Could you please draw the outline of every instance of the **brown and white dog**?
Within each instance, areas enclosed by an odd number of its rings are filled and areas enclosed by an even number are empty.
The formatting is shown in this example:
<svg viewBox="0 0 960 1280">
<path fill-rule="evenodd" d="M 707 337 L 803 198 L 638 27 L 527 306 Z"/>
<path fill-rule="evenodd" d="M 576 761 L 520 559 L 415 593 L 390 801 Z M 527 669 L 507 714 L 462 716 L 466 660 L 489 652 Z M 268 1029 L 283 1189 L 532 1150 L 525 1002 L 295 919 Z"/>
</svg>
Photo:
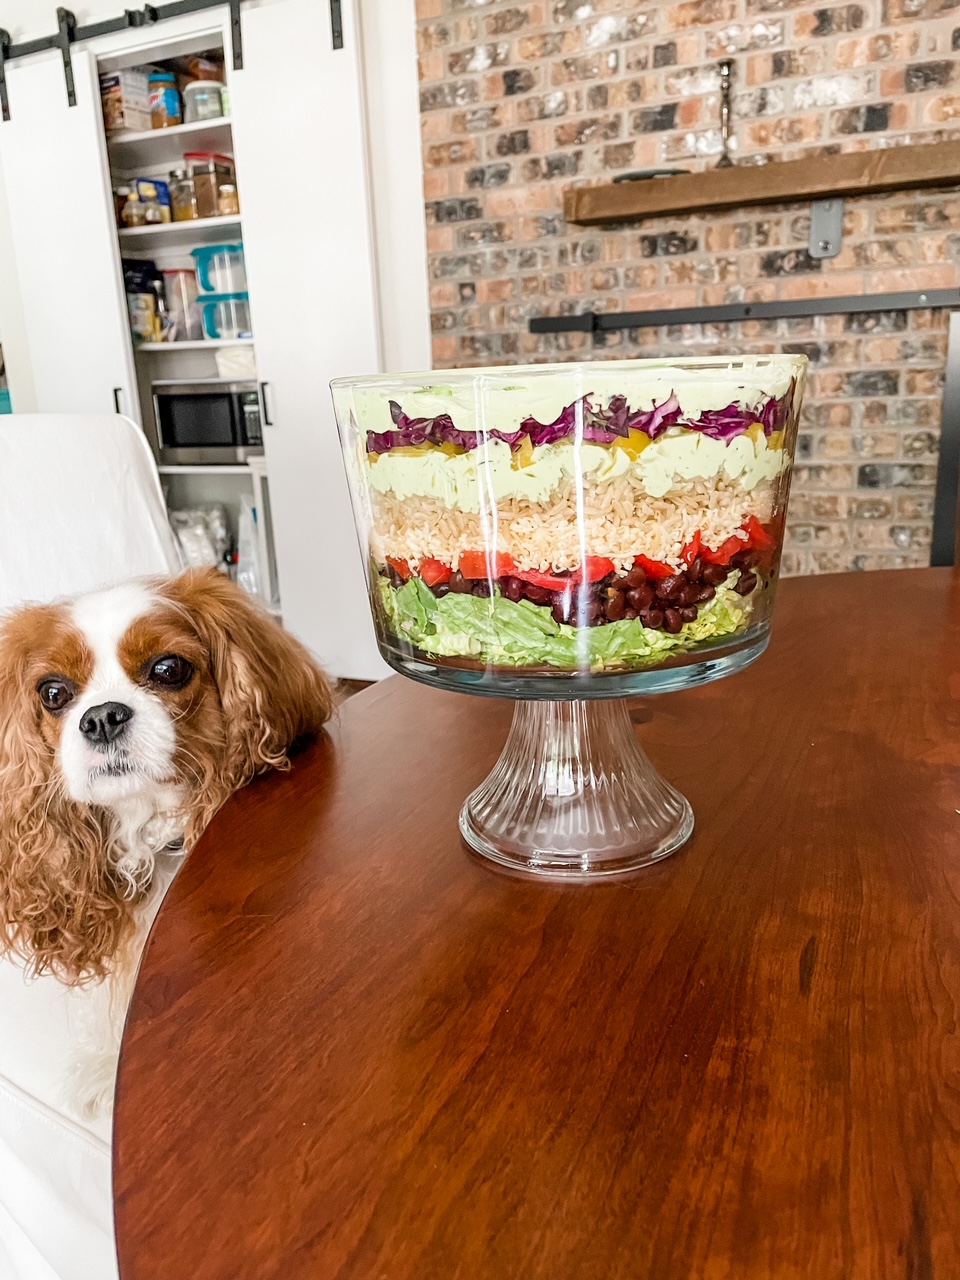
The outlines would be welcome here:
<svg viewBox="0 0 960 1280">
<path fill-rule="evenodd" d="M 35 973 L 51 973 L 70 985 L 135 968 L 139 914 L 150 897 L 158 857 L 171 850 L 191 848 L 211 817 L 231 793 L 265 769 L 286 767 L 293 743 L 320 730 L 332 712 L 332 687 L 306 650 L 238 588 L 216 571 L 191 571 L 178 578 L 131 583 L 60 603 L 27 607 L 0 621 L 0 950 L 17 954 Z"/>
</svg>

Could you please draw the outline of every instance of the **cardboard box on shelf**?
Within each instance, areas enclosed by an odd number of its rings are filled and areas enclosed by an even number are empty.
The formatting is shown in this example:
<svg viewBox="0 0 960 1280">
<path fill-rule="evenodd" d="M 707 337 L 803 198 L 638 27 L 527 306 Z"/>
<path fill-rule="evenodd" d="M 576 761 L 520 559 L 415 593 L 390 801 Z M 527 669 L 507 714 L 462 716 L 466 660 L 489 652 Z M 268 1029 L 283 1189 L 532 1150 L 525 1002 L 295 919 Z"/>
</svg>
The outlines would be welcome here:
<svg viewBox="0 0 960 1280">
<path fill-rule="evenodd" d="M 136 131 L 151 129 L 151 119 L 148 84 L 148 68 L 135 67 L 115 72 L 103 73 L 99 76 L 102 107 L 107 135 L 127 130 Z"/>
</svg>

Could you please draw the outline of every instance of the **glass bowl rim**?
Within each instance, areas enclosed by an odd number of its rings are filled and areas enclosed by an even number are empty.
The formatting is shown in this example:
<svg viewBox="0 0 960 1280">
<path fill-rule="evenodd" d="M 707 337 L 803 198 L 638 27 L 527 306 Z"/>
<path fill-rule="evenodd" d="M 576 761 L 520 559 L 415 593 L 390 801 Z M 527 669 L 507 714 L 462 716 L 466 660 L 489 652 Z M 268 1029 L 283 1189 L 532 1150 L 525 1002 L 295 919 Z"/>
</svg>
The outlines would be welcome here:
<svg viewBox="0 0 960 1280">
<path fill-rule="evenodd" d="M 555 375 L 565 373 L 572 376 L 591 376 L 598 371 L 631 373 L 657 369 L 739 369 L 756 370 L 779 366 L 794 369 L 796 377 L 804 374 L 809 364 L 809 358 L 801 353 L 772 352 L 768 353 L 746 353 L 726 355 L 661 357 L 627 360 L 616 359 L 488 366 L 410 371 L 336 377 L 329 384 L 332 391 L 394 385 L 406 383 L 429 386 L 442 385 L 447 382 L 469 383 L 486 377 L 514 379 Z"/>
</svg>

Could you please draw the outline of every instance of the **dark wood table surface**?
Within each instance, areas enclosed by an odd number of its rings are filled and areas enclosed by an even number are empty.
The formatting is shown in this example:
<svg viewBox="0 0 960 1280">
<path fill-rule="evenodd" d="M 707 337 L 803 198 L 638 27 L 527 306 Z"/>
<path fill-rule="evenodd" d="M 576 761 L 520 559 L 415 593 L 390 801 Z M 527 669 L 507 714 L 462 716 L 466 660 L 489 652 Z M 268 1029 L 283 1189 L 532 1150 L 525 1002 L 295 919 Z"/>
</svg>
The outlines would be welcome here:
<svg viewBox="0 0 960 1280">
<path fill-rule="evenodd" d="M 771 650 L 747 672 L 710 686 L 635 703 L 638 732 L 657 766 L 692 800 L 698 825 L 689 845 L 672 858 L 622 881 L 576 886 L 514 878 L 480 865 L 459 842 L 456 821 L 462 798 L 491 768 L 506 734 L 511 704 L 431 691 L 396 677 L 348 701 L 329 739 L 310 749 L 290 774 L 267 777 L 234 797 L 213 823 L 170 891 L 146 951 L 123 1046 L 115 1126 L 116 1223 L 122 1280 L 676 1280 L 954 1279 L 960 1275 L 960 574 L 925 569 L 801 580 L 782 585 Z"/>
</svg>

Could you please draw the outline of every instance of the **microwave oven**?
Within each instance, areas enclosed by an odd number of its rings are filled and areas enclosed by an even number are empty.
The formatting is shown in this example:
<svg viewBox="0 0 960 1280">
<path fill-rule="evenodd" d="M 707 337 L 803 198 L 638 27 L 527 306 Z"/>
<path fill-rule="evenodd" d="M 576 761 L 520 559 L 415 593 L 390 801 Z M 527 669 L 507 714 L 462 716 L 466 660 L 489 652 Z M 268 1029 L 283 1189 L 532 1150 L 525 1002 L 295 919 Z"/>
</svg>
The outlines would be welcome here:
<svg viewBox="0 0 960 1280">
<path fill-rule="evenodd" d="M 218 464 L 240 462 L 263 453 L 261 406 L 257 384 L 251 381 L 224 381 L 211 379 L 188 381 L 155 381 L 152 390 L 159 461 L 163 464 Z"/>
</svg>

